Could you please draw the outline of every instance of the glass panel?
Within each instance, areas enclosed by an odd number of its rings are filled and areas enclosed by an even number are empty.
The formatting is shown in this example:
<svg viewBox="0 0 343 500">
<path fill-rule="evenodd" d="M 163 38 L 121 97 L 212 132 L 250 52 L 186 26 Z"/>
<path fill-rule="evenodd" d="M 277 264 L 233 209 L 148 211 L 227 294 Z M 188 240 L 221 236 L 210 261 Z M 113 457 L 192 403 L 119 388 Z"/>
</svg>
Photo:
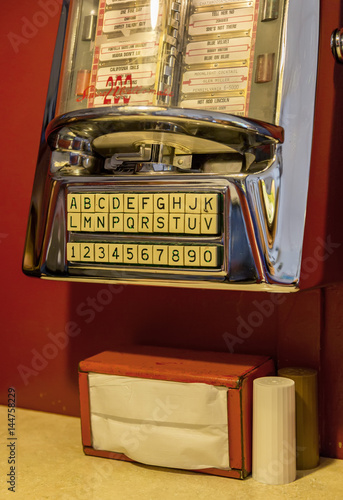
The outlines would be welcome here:
<svg viewBox="0 0 343 500">
<path fill-rule="evenodd" d="M 217 111 L 260 119 L 276 123 L 278 118 L 278 98 L 281 79 L 280 62 L 282 51 L 282 34 L 284 22 L 285 2 L 273 0 L 230 1 L 208 0 L 165 1 L 157 0 L 124 1 L 120 0 L 81 0 L 73 2 L 69 25 L 59 99 L 58 114 L 85 108 L 126 105 L 142 106 L 157 105 Z"/>
<path fill-rule="evenodd" d="M 159 0 L 128 2 L 113 0 L 102 0 L 95 2 L 85 0 L 73 8 L 69 39 L 63 77 L 58 114 L 79 109 L 115 105 L 168 105 L 177 103 L 173 90 L 181 58 L 178 48 L 181 44 L 179 28 L 182 12 L 181 3 Z"/>
</svg>

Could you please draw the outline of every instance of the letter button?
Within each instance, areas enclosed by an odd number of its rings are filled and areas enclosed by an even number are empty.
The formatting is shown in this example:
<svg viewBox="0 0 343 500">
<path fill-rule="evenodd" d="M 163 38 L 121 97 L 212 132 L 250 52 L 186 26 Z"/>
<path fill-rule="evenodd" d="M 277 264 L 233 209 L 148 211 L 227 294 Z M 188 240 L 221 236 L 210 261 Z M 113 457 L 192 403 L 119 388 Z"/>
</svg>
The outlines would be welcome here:
<svg viewBox="0 0 343 500">
<path fill-rule="evenodd" d="M 124 211 L 124 195 L 121 193 L 117 194 L 110 194 L 109 197 L 109 211 L 112 212 L 118 212 L 123 213 Z"/>
<path fill-rule="evenodd" d="M 108 220 L 109 218 L 108 213 L 100 214 L 96 213 L 95 215 L 94 213 L 94 231 L 97 232 L 107 232 L 108 230 Z"/>
<path fill-rule="evenodd" d="M 169 194 L 155 193 L 154 196 L 154 212 L 157 213 L 168 213 L 169 211 Z"/>
<path fill-rule="evenodd" d="M 217 214 L 212 214 L 208 215 L 201 215 L 201 234 L 214 235 L 218 234 L 219 230 L 219 215 Z"/>
<path fill-rule="evenodd" d="M 138 213 L 139 209 L 138 204 L 139 206 L 139 195 L 137 194 L 124 194 L 124 213 L 130 213 L 128 212 Z"/>
<path fill-rule="evenodd" d="M 185 193 L 171 193 L 169 196 L 169 212 L 172 213 L 184 213 L 185 211 Z"/>
<path fill-rule="evenodd" d="M 166 214 L 162 214 L 160 215 L 155 212 L 154 219 L 153 232 L 158 233 L 166 233 L 168 232 L 169 222 L 169 217 L 167 213 Z"/>
<path fill-rule="evenodd" d="M 81 212 L 81 196 L 82 195 L 78 194 L 69 193 L 67 196 L 67 211 L 70 212 Z"/>
<path fill-rule="evenodd" d="M 109 221 L 110 225 L 109 228 L 110 232 L 123 232 L 124 230 L 124 214 L 122 213 L 110 213 L 109 217 Z"/>
<path fill-rule="evenodd" d="M 197 194 L 187 193 L 186 196 L 186 203 L 185 212 L 188 214 L 192 214 L 190 213 L 196 214 L 200 214 L 201 212 L 201 195 Z"/>
<path fill-rule="evenodd" d="M 95 212 L 95 195 L 93 194 L 82 194 L 81 197 L 81 211 L 84 212 Z"/>
<path fill-rule="evenodd" d="M 180 234 L 184 233 L 185 214 L 181 213 L 183 214 L 179 214 L 175 213 L 177 214 L 169 214 L 169 232 L 172 233 L 180 233 Z"/>
<path fill-rule="evenodd" d="M 109 198 L 108 194 L 96 194 L 95 197 L 95 212 L 108 212 L 108 202 Z"/>
<path fill-rule="evenodd" d="M 200 234 L 201 227 L 201 215 L 193 214 L 195 215 L 187 214 L 185 216 L 185 229 L 184 229 L 186 234 Z"/>
<path fill-rule="evenodd" d="M 138 215 L 139 226 L 138 227 L 138 232 L 142 232 L 151 233 L 153 232 L 153 218 L 154 218 L 152 213 L 144 213 Z"/>
<path fill-rule="evenodd" d="M 80 231 L 81 229 L 81 214 L 79 213 L 69 213 L 68 215 L 68 219 L 67 230 L 70 231 Z"/>
<path fill-rule="evenodd" d="M 139 194 L 139 213 L 149 213 L 149 214 L 153 213 L 154 203 L 154 198 L 153 194 Z"/>
<path fill-rule="evenodd" d="M 127 214 L 125 212 L 124 217 L 124 232 L 130 233 L 134 233 L 138 232 L 138 215 L 137 213 Z"/>
<path fill-rule="evenodd" d="M 82 231 L 89 232 L 94 232 L 95 230 L 95 214 L 93 213 L 83 213 L 81 216 L 81 226 L 80 230 Z"/>
<path fill-rule="evenodd" d="M 204 214 L 214 214 L 219 213 L 219 194 L 215 193 L 210 193 L 206 194 L 201 194 L 201 213 Z"/>
</svg>

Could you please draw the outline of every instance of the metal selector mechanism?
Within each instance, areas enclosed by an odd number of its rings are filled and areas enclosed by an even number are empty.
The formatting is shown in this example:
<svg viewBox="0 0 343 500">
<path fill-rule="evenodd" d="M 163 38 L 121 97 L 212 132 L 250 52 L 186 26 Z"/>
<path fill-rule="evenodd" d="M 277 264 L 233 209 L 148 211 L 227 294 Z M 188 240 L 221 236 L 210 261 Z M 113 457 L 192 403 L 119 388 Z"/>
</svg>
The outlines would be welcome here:
<svg viewBox="0 0 343 500">
<path fill-rule="evenodd" d="M 150 171 L 148 167 L 154 172 L 176 171 L 180 172 L 203 171 L 207 169 L 205 161 L 208 155 L 231 155 L 236 152 L 242 159 L 237 173 L 259 170 L 263 170 L 274 162 L 276 144 L 283 142 L 283 131 L 282 127 L 254 120 L 221 113 L 189 110 L 181 110 L 177 108 L 149 107 L 125 107 L 86 110 L 82 113 L 69 113 L 55 119 L 49 124 L 46 135 L 54 156 L 51 166 L 52 172 L 61 174 L 72 173 L 76 175 L 82 173 L 96 172 L 100 157 L 109 159 L 103 168 L 114 173 L 119 172 L 141 173 Z M 197 157 L 199 165 L 192 168 L 192 155 Z M 227 165 L 226 170 L 230 171 L 230 164 L 226 158 Z M 83 172 L 79 169 L 81 165 L 85 167 Z M 66 160 L 60 161 L 64 154 Z M 131 170 L 134 162 L 135 170 Z"/>
<path fill-rule="evenodd" d="M 339 29 L 335 29 L 332 34 L 331 37 L 331 47 L 332 53 L 336 61 L 340 63 L 343 63 L 343 28 Z"/>
</svg>

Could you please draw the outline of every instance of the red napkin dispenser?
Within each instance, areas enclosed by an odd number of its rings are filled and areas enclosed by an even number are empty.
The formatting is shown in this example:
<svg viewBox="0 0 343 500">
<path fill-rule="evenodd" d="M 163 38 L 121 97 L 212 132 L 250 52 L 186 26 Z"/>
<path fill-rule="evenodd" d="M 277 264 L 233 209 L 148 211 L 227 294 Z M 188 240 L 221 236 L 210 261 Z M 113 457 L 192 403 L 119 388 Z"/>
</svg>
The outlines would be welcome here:
<svg viewBox="0 0 343 500">
<path fill-rule="evenodd" d="M 143 346 L 132 349 L 128 352 L 103 352 L 80 362 L 79 381 L 81 409 L 82 439 L 84 451 L 87 455 L 137 462 L 149 465 L 188 470 L 244 479 L 251 471 L 252 415 L 252 386 L 255 378 L 274 374 L 273 360 L 264 356 L 238 355 L 227 353 L 181 350 Z"/>
</svg>

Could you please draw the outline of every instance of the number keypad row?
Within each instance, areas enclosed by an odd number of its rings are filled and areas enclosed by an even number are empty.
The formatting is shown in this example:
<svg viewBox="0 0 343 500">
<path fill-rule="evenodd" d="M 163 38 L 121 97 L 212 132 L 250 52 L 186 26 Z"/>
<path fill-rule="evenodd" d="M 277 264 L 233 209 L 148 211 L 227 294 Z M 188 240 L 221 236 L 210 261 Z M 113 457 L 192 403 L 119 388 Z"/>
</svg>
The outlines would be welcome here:
<svg viewBox="0 0 343 500">
<path fill-rule="evenodd" d="M 125 265 L 129 264 L 138 265 L 154 266 L 185 267 L 218 268 L 220 265 L 219 246 L 213 245 L 209 246 L 191 245 L 170 245 L 162 244 L 100 243 L 79 242 L 71 243 L 67 243 L 67 260 L 70 262 L 86 262 Z"/>
</svg>

